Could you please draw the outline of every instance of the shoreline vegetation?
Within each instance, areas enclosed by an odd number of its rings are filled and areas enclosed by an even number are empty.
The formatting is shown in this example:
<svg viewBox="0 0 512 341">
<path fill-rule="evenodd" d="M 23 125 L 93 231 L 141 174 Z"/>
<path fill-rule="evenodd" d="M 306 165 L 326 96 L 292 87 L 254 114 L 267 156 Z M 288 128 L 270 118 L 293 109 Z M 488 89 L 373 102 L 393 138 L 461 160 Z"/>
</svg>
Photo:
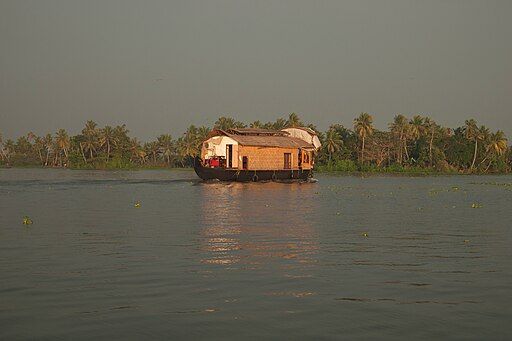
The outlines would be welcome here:
<svg viewBox="0 0 512 341">
<path fill-rule="evenodd" d="M 279 118 L 275 121 L 264 123 L 257 121 L 247 124 L 225 116 L 218 118 L 213 128 L 222 130 L 247 127 L 279 130 L 288 127 L 306 126 L 316 131 L 323 145 L 316 155 L 315 171 L 321 173 L 344 173 L 351 174 L 374 173 L 431 175 L 472 174 L 504 174 L 512 172 L 512 150 L 504 133 L 500 130 L 493 132 L 484 126 L 479 126 L 474 119 L 466 120 L 464 125 L 454 129 L 441 126 L 428 117 L 417 115 L 410 118 L 398 113 L 385 131 L 374 128 L 372 114 L 362 113 L 354 119 L 353 127 L 347 128 L 340 124 L 333 124 L 324 132 L 318 130 L 314 125 L 303 123 L 297 114 L 293 113 L 286 118 Z M 192 168 L 194 156 L 199 154 L 202 143 L 211 131 L 209 127 L 192 125 L 177 139 L 168 134 L 160 135 L 155 141 L 143 142 L 130 135 L 126 125 L 98 127 L 94 121 L 88 121 L 79 134 L 71 136 L 62 128 L 55 133 L 38 136 L 32 132 L 13 140 L 0 138 L 0 168 L 11 167 L 28 167 L 116 170 Z"/>
</svg>

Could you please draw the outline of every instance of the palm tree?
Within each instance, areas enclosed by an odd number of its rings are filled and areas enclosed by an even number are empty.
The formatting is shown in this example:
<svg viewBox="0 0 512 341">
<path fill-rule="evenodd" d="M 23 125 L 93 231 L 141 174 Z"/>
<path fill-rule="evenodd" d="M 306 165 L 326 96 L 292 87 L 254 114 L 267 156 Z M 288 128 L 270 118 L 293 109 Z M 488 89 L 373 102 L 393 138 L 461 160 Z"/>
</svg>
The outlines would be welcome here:
<svg viewBox="0 0 512 341">
<path fill-rule="evenodd" d="M 32 148 L 32 146 L 27 137 L 23 136 L 22 136 L 18 138 L 16 142 L 16 150 L 17 154 L 22 155 L 26 158 L 29 154 Z"/>
<path fill-rule="evenodd" d="M 43 142 L 44 148 L 46 151 L 46 157 L 44 165 L 47 166 L 48 166 L 49 162 L 49 158 L 53 150 L 53 138 L 51 134 L 48 134 L 43 138 Z"/>
<path fill-rule="evenodd" d="M 286 120 L 282 118 L 278 118 L 273 124 L 272 122 L 272 129 L 277 130 L 281 130 L 285 128 L 286 128 L 287 122 Z"/>
<path fill-rule="evenodd" d="M 488 140 L 488 144 L 486 148 L 487 155 L 480 163 L 481 166 L 487 159 L 490 159 L 489 163 L 485 170 L 487 172 L 491 165 L 494 157 L 499 157 L 505 154 L 508 148 L 508 142 L 503 131 L 499 130 L 496 133 L 490 134 Z"/>
<path fill-rule="evenodd" d="M 91 120 L 88 120 L 85 125 L 84 129 L 82 130 L 82 134 L 85 135 L 90 135 L 94 136 L 97 135 L 98 130 L 97 127 L 97 123 Z"/>
<path fill-rule="evenodd" d="M 438 129 L 438 125 L 435 122 L 435 121 L 428 117 L 425 117 L 423 124 L 424 124 L 424 129 L 425 133 L 429 136 L 429 163 L 430 167 L 432 167 L 433 161 L 433 146 L 436 130 Z"/>
<path fill-rule="evenodd" d="M 63 153 L 67 161 L 68 157 L 68 152 L 71 144 L 70 139 L 67 133 L 64 129 L 59 129 L 57 133 L 56 134 L 55 141 L 58 148 L 59 153 L 58 153 L 60 161 L 60 165 L 62 166 L 63 165 L 62 158 L 62 153 Z"/>
<path fill-rule="evenodd" d="M 94 121 L 90 120 L 86 122 L 86 124 L 82 132 L 83 137 L 84 135 L 84 140 L 80 146 L 83 151 L 89 152 L 89 156 L 91 160 L 92 160 L 96 151 L 96 147 L 98 144 L 98 132 L 97 125 Z"/>
<path fill-rule="evenodd" d="M 329 163 L 331 163 L 332 158 L 332 154 L 340 150 L 342 143 L 340 136 L 336 130 L 332 128 L 331 128 L 326 132 L 325 141 L 325 147 L 329 155 Z"/>
<path fill-rule="evenodd" d="M 11 157 L 15 152 L 15 144 L 13 140 L 9 139 L 3 143 L 3 153 L 4 157 L 7 162 L 8 166 L 9 165 Z"/>
<path fill-rule="evenodd" d="M 198 128 L 197 127 L 196 136 L 200 149 L 201 144 L 208 138 L 211 132 L 211 129 L 205 126 L 202 126 Z"/>
<path fill-rule="evenodd" d="M 85 135 L 84 138 L 85 138 L 83 142 L 82 141 L 80 146 L 83 151 L 89 153 L 89 159 L 92 160 L 96 151 L 96 146 L 97 142 L 94 136 L 90 135 Z"/>
<path fill-rule="evenodd" d="M 174 151 L 174 142 L 170 134 L 163 134 L 158 137 L 157 140 L 160 150 L 161 155 L 166 159 L 167 165 L 170 165 L 171 157 Z"/>
<path fill-rule="evenodd" d="M 31 131 L 27 134 L 27 138 L 30 142 L 34 142 L 36 140 L 37 136 L 36 134 Z"/>
<path fill-rule="evenodd" d="M 410 120 L 409 125 L 409 136 L 415 141 L 419 139 L 423 136 L 424 132 L 424 122 L 423 118 L 419 115 L 416 115 Z"/>
<path fill-rule="evenodd" d="M 262 123 L 258 120 L 256 121 L 255 121 L 251 123 L 250 123 L 249 127 L 252 128 L 258 128 L 260 129 L 264 127 L 264 124 Z"/>
<path fill-rule="evenodd" d="M 373 117 L 365 112 L 360 114 L 361 115 L 354 120 L 354 129 L 357 134 L 362 141 L 361 150 L 361 161 L 363 164 L 364 160 L 365 141 L 367 137 L 372 135 L 373 131 Z"/>
<path fill-rule="evenodd" d="M 294 127 L 299 127 L 303 125 L 299 117 L 296 113 L 291 113 L 288 118 L 286 125 L 287 128 Z"/>
<path fill-rule="evenodd" d="M 244 128 L 245 124 L 242 122 L 237 121 L 230 117 L 228 117 L 223 116 L 218 118 L 216 122 L 214 124 L 214 129 L 225 130 L 223 131 L 235 128 Z"/>
<path fill-rule="evenodd" d="M 45 149 L 45 147 L 43 139 L 39 137 L 35 137 L 34 144 L 34 148 L 37 153 L 38 156 L 42 166 L 44 163 L 43 156 L 41 151 Z"/>
<path fill-rule="evenodd" d="M 214 128 L 216 129 L 223 130 L 227 130 L 234 127 L 235 120 L 232 118 L 230 118 L 222 116 L 221 118 L 220 116 L 214 124 Z"/>
<path fill-rule="evenodd" d="M 3 160 L 4 159 L 3 144 L 3 137 L 1 133 L 0 134 L 0 160 Z"/>
<path fill-rule="evenodd" d="M 471 170 L 473 169 L 476 161 L 478 148 L 478 141 L 481 137 L 476 121 L 474 119 L 470 119 L 465 121 L 465 125 L 464 130 L 466 139 L 470 141 L 474 141 L 474 153 L 473 160 L 471 164 L 470 169 Z"/>
<path fill-rule="evenodd" d="M 145 143 L 144 146 L 144 151 L 145 151 L 147 155 L 152 155 L 153 165 L 156 165 L 159 152 L 160 151 L 159 146 L 157 141 L 151 141 L 153 142 Z"/>
<path fill-rule="evenodd" d="M 99 146 L 102 147 L 106 146 L 107 155 L 106 156 L 106 160 L 108 161 L 110 157 L 111 145 L 116 143 L 115 142 L 115 136 L 114 129 L 110 126 L 106 126 L 102 129 L 100 129 L 99 134 Z"/>
<path fill-rule="evenodd" d="M 405 150 L 408 159 L 407 144 L 407 137 L 409 126 L 407 119 L 404 115 L 400 114 L 396 114 L 393 121 L 389 126 L 391 131 L 395 137 L 395 140 L 398 140 L 396 148 L 397 152 L 397 157 L 399 165 L 403 164 L 403 156 L 402 151 Z"/>
<path fill-rule="evenodd" d="M 508 144 L 507 143 L 508 141 L 503 131 L 499 130 L 496 133 L 492 134 L 491 133 L 488 149 L 494 152 L 496 155 L 501 156 L 506 152 L 508 148 Z"/>
<path fill-rule="evenodd" d="M 128 150 L 130 147 L 130 138 L 128 135 L 129 131 L 126 128 L 126 124 L 121 124 L 123 125 L 117 125 L 114 129 L 113 135 L 114 135 L 113 141 L 116 149 L 117 151 L 121 151 Z"/>
<path fill-rule="evenodd" d="M 184 135 L 181 139 L 181 151 L 183 156 L 188 156 L 192 157 L 195 156 L 197 148 L 196 138 L 194 134 L 193 135 L 190 131 L 184 134 Z"/>
<path fill-rule="evenodd" d="M 130 158 L 132 161 L 133 163 L 133 160 L 140 160 L 140 153 L 142 150 L 141 144 L 138 140 L 137 138 L 134 138 L 129 141 L 129 149 L 131 153 L 131 157 Z M 145 158 L 146 157 L 142 158 L 145 159 Z"/>
</svg>

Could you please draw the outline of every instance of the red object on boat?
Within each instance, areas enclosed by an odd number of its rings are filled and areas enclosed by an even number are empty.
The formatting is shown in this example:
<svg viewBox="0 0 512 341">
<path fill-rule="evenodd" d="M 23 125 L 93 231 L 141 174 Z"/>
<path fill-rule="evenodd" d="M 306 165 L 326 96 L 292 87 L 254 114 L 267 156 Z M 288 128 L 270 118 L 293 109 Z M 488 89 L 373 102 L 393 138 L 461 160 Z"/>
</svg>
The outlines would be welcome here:
<svg viewBox="0 0 512 341">
<path fill-rule="evenodd" d="M 217 158 L 214 158 L 210 159 L 210 167 L 219 167 L 219 159 Z"/>
</svg>

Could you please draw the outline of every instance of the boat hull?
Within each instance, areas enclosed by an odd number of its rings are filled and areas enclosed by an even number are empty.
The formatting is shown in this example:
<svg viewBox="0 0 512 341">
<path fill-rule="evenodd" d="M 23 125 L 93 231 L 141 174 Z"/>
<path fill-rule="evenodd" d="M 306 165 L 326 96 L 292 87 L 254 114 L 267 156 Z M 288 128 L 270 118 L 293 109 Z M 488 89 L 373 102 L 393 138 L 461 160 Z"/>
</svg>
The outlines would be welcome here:
<svg viewBox="0 0 512 341">
<path fill-rule="evenodd" d="M 204 167 L 201 163 L 200 159 L 197 158 L 194 163 L 194 169 L 196 173 L 201 179 L 206 180 L 233 181 L 245 182 L 270 181 L 305 181 L 312 177 L 312 170 L 245 170 L 229 169 Z"/>
</svg>

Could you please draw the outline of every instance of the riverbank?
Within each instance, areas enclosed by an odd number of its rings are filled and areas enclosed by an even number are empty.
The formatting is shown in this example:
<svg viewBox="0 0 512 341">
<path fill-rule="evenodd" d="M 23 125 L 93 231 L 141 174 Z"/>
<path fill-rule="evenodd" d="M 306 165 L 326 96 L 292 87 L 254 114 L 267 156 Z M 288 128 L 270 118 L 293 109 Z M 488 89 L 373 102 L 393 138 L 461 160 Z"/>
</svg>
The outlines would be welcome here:
<svg viewBox="0 0 512 341">
<path fill-rule="evenodd" d="M 346 176 L 367 176 L 371 175 L 412 176 L 452 176 L 459 175 L 463 176 L 476 175 L 484 176 L 485 175 L 507 175 L 512 174 L 509 172 L 490 172 L 486 173 L 478 172 L 446 171 L 441 171 L 433 169 L 413 168 L 399 168 L 395 167 L 379 168 L 365 167 L 367 168 L 342 169 L 330 168 L 321 164 L 313 173 L 320 174 Z M 154 165 L 140 166 L 110 167 L 43 167 L 35 165 L 24 165 L 10 166 L 0 165 L 0 169 L 55 169 L 82 170 L 115 171 L 131 171 L 154 170 L 182 171 L 186 170 L 193 171 L 193 167 L 170 167 Z"/>
<path fill-rule="evenodd" d="M 81 170 L 116 171 L 127 171 L 150 170 L 168 170 L 172 171 L 177 170 L 194 170 L 190 167 L 177 167 L 155 166 L 136 166 L 114 167 L 47 167 L 35 165 L 20 165 L 12 166 L 0 165 L 0 169 L 50 169 L 61 170 L 65 169 L 70 170 Z"/>
</svg>

